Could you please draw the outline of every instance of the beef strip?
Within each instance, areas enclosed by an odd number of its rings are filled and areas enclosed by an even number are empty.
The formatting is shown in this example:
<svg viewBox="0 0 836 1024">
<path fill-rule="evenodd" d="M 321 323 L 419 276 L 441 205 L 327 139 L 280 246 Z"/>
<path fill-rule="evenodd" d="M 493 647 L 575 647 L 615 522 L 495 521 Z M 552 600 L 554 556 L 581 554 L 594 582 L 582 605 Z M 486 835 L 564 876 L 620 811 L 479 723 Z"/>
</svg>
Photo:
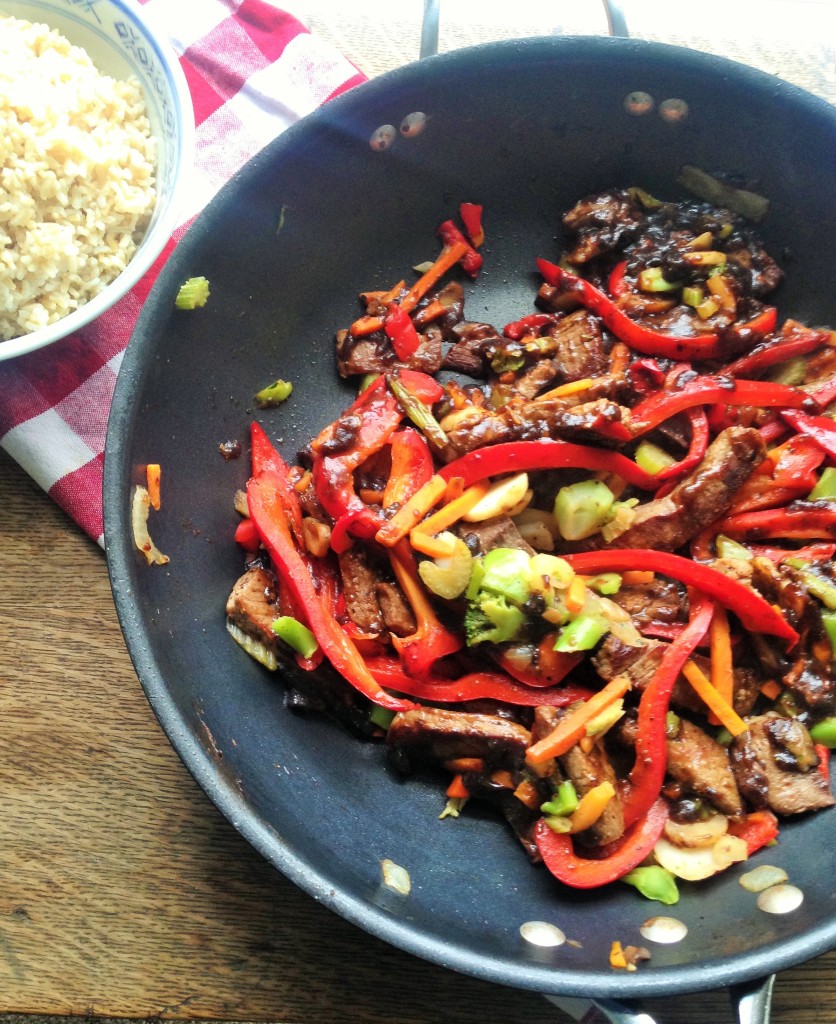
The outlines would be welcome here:
<svg viewBox="0 0 836 1024">
<path fill-rule="evenodd" d="M 392 761 L 400 771 L 408 772 L 421 765 L 441 765 L 450 760 L 466 757 L 482 758 L 491 768 L 519 769 L 523 765 L 525 752 L 530 742 L 530 731 L 519 724 L 497 716 L 427 707 L 396 713 L 387 733 L 387 744 Z"/>
<path fill-rule="evenodd" d="M 755 808 L 768 807 L 777 814 L 787 816 L 832 806 L 834 801 L 828 784 L 818 769 L 814 744 L 805 726 L 797 719 L 785 719 L 774 713 L 747 719 L 748 731 L 735 738 L 730 749 L 732 768 L 741 794 Z"/>
<path fill-rule="evenodd" d="M 765 637 L 753 638 L 757 649 L 766 663 L 764 667 L 777 669 L 784 686 L 801 697 L 807 707 L 824 715 L 833 713 L 836 690 L 836 679 L 831 669 L 832 647 L 822 619 L 821 608 L 808 592 L 798 571 L 786 564 L 776 565 L 766 558 L 757 557 L 752 560 L 754 586 L 766 599 L 780 607 L 790 623 L 799 632 L 799 640 L 790 653 L 779 649 Z"/>
<path fill-rule="evenodd" d="M 367 634 L 378 635 L 383 629 L 383 617 L 374 589 L 380 579 L 371 564 L 364 548 L 360 545 L 355 545 L 337 556 L 342 579 L 347 613 L 354 623 Z"/>
<path fill-rule="evenodd" d="M 559 369 L 563 381 L 570 382 L 598 376 L 606 371 L 608 364 L 608 358 L 604 348 L 602 332 L 598 320 L 585 310 L 580 309 L 563 318 L 549 329 L 548 336 L 557 348 L 552 357 Z"/>
<path fill-rule="evenodd" d="M 506 516 L 498 516 L 481 522 L 473 523 L 461 522 L 456 529 L 458 534 L 465 542 L 474 554 L 482 555 L 495 548 L 515 548 L 526 551 L 529 555 L 534 555 L 534 550 L 526 542 L 511 519 Z"/>
<path fill-rule="evenodd" d="M 279 646 L 278 637 L 272 629 L 272 624 L 281 613 L 278 598 L 277 581 L 272 573 L 260 566 L 254 566 L 246 571 L 235 583 L 226 605 L 226 615 L 237 627 L 275 653 Z"/>
<path fill-rule="evenodd" d="M 409 636 L 416 631 L 417 625 L 415 617 L 399 586 L 393 582 L 379 581 L 375 584 L 374 592 L 386 629 L 396 636 L 401 637 Z"/>
<path fill-rule="evenodd" d="M 561 377 L 561 369 L 557 361 L 545 357 L 525 371 L 513 384 L 513 392 L 516 396 L 525 400 L 531 400 Z"/>
<path fill-rule="evenodd" d="M 612 541 L 619 548 L 649 548 L 665 551 L 673 551 L 684 545 L 728 510 L 738 489 L 764 457 L 764 445 L 759 431 L 734 425 L 721 432 L 709 447 L 701 464 L 667 496 L 638 506 L 631 526 Z"/>
<path fill-rule="evenodd" d="M 565 258 L 574 263 L 584 263 L 601 255 L 612 251 L 637 234 L 645 219 L 644 211 L 632 198 L 627 190 L 618 190 L 587 197 L 576 204 L 563 218 L 563 225 L 576 236 Z"/>
<path fill-rule="evenodd" d="M 623 586 L 611 599 L 629 613 L 637 629 L 654 622 L 669 624 L 687 622 L 688 617 L 688 608 L 687 597 L 684 586 L 678 582 L 657 577 L 652 582 L 645 584 Z"/>
<path fill-rule="evenodd" d="M 382 331 L 363 337 L 354 337 L 346 330 L 339 331 L 336 336 L 336 351 L 338 371 L 342 378 L 371 373 L 378 374 L 394 368 L 407 368 L 433 375 L 441 368 L 443 359 L 441 330 L 436 324 L 430 324 L 424 331 L 419 333 L 420 345 L 408 359 L 399 361 L 390 341 Z"/>
<path fill-rule="evenodd" d="M 443 368 L 463 373 L 472 377 L 483 377 L 489 375 L 491 355 L 494 351 L 506 343 L 506 339 L 497 333 L 496 328 L 488 324 L 464 321 L 458 324 L 451 330 L 450 335 L 454 343 L 444 357 Z"/>
</svg>

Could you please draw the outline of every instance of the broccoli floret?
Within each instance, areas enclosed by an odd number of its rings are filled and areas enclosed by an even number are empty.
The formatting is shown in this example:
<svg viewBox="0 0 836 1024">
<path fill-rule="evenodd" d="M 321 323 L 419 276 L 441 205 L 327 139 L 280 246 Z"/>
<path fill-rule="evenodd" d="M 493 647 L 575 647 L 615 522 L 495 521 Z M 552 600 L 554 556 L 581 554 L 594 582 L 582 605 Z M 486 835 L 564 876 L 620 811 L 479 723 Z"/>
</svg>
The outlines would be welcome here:
<svg viewBox="0 0 836 1024">
<path fill-rule="evenodd" d="M 467 646 L 473 646 L 483 642 L 500 643 L 514 639 L 525 624 L 526 618 L 521 610 L 509 604 L 503 597 L 494 597 L 487 594 L 480 594 L 478 602 L 469 602 L 464 621 Z"/>
</svg>

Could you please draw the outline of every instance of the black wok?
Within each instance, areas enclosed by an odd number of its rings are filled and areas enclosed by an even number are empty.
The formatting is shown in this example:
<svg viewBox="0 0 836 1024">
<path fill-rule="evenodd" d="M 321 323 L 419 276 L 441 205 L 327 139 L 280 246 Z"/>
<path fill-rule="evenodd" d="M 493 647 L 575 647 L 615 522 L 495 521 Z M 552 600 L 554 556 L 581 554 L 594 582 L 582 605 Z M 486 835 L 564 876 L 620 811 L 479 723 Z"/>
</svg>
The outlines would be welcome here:
<svg viewBox="0 0 836 1024">
<path fill-rule="evenodd" d="M 696 52 L 623 39 L 553 38 L 494 44 L 424 61 L 365 84 L 293 127 L 252 161 L 203 214 L 170 259 L 141 315 L 120 374 L 108 436 L 105 472 L 106 540 L 115 599 L 131 655 L 154 710 L 184 761 L 223 813 L 265 857 L 310 894 L 371 933 L 437 963 L 503 984 L 558 994 L 635 997 L 701 990 L 756 978 L 818 954 L 836 945 L 834 817 L 827 813 L 786 825 L 769 861 L 784 866 L 807 897 L 798 912 L 778 918 L 761 913 L 732 872 L 688 889 L 674 912 L 690 929 L 680 945 L 654 947 L 652 963 L 629 975 L 608 969 L 610 941 L 639 942 L 639 923 L 659 910 L 626 887 L 584 895 L 562 889 L 544 870 L 533 868 L 502 826 L 477 810 L 454 822 L 438 822 L 439 790 L 435 781 L 399 781 L 386 766 L 380 746 L 361 744 L 328 720 L 297 717 L 282 707 L 282 682 L 248 659 L 225 633 L 223 604 L 242 563 L 233 539 L 232 493 L 246 481 L 248 460 L 223 461 L 218 442 L 246 438 L 254 392 L 278 375 L 292 379 L 295 391 L 287 405 L 258 417 L 289 455 L 347 404 L 353 389 L 336 381 L 332 333 L 355 315 L 358 290 L 388 286 L 436 251 L 435 226 L 466 200 L 485 204 L 486 268 L 476 287 L 467 286 L 469 316 L 502 324 L 529 310 L 536 287 L 532 261 L 560 251 L 558 214 L 585 193 L 633 184 L 673 197 L 681 164 L 733 171 L 756 181 L 772 203 L 761 233 L 789 270 L 779 298 L 783 313 L 810 323 L 834 323 L 836 109 L 768 75 Z M 128 495 L 149 461 L 163 464 L 164 506 L 152 522 L 153 537 L 172 562 L 150 569 L 132 547 Z M 367 142 L 375 129 L 416 111 L 429 115 L 423 134 L 374 153 Z M 521 940 L 518 926 L 534 919 L 554 922 L 581 945 L 538 951 Z M 208 276 L 213 293 L 205 310 L 176 314 L 173 299 L 181 281 L 196 274 Z M 389 858 L 409 869 L 414 887 L 405 899 L 380 886 L 380 858 Z M 637 89 L 652 95 L 657 108 L 641 117 L 625 113 L 623 100 Z M 689 115 L 673 123 L 658 115 L 661 100 L 684 99 Z"/>
</svg>

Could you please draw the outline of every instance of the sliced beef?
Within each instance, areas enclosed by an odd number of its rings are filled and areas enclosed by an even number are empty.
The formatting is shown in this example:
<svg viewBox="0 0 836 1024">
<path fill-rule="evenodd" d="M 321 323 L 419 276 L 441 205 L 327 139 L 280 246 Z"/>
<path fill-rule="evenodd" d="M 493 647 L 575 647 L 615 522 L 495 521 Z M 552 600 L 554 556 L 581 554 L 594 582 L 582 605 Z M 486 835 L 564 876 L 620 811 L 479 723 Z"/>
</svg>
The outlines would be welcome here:
<svg viewBox="0 0 836 1024">
<path fill-rule="evenodd" d="M 432 323 L 419 335 L 421 340 L 419 347 L 407 360 L 399 361 L 389 339 L 382 331 L 363 337 L 354 338 L 346 329 L 338 332 L 336 338 L 336 351 L 338 371 L 342 378 L 373 373 L 378 374 L 397 367 L 404 367 L 434 375 L 441 367 L 443 358 L 441 329 Z"/>
<path fill-rule="evenodd" d="M 629 613 L 635 625 L 639 628 L 654 622 L 669 624 L 687 622 L 688 616 L 687 595 L 683 584 L 657 576 L 651 583 L 623 586 L 611 599 Z"/>
<path fill-rule="evenodd" d="M 482 522 L 473 523 L 461 522 L 457 528 L 457 532 L 474 554 L 484 554 L 495 548 L 515 548 L 526 551 L 530 555 L 535 554 L 534 549 L 528 545 L 511 519 L 506 516 L 498 516 Z"/>
<path fill-rule="evenodd" d="M 467 757 L 481 758 L 492 768 L 518 769 L 523 765 L 525 752 L 530 742 L 530 731 L 521 725 L 498 716 L 426 707 L 396 714 L 387 733 L 387 742 L 392 760 L 399 769 L 406 772 L 422 765 L 441 765 L 450 760 Z"/>
<path fill-rule="evenodd" d="M 638 506 L 632 525 L 612 542 L 615 547 L 648 548 L 665 551 L 673 551 L 684 545 L 728 510 L 738 489 L 764 457 L 764 445 L 759 431 L 745 427 L 735 426 L 722 431 L 709 447 L 700 465 L 667 496 Z"/>
<path fill-rule="evenodd" d="M 572 263 L 584 263 L 617 248 L 625 241 L 636 236 L 644 221 L 644 211 L 633 199 L 627 190 L 617 190 L 588 197 L 577 203 L 563 218 L 563 225 L 575 236 L 565 257 Z"/>
<path fill-rule="evenodd" d="M 472 377 L 483 377 L 489 374 L 492 353 L 505 344 L 507 340 L 497 333 L 496 328 L 488 324 L 464 321 L 456 325 L 449 334 L 454 343 L 444 357 L 443 364 L 444 368 L 463 373 Z"/>
<path fill-rule="evenodd" d="M 750 241 L 748 247 L 741 244 L 730 246 L 727 251 L 727 258 L 737 278 L 741 281 L 746 293 L 761 298 L 773 291 L 783 279 L 784 273 L 773 258 L 760 246 Z"/>
<path fill-rule="evenodd" d="M 274 575 L 263 567 L 255 566 L 247 570 L 235 583 L 226 605 L 226 613 L 229 619 L 245 633 L 255 639 L 274 652 L 279 648 L 278 639 L 271 625 L 281 613 L 279 604 L 277 582 Z"/>
<path fill-rule="evenodd" d="M 383 618 L 375 591 L 376 584 L 381 581 L 371 564 L 367 553 L 361 545 L 354 545 L 338 556 L 339 566 L 348 615 L 357 626 L 367 634 L 378 635 L 383 629 Z"/>
<path fill-rule="evenodd" d="M 743 812 L 743 806 L 726 749 L 695 724 L 683 718 L 680 722 L 677 735 L 667 740 L 668 774 L 685 788 L 687 792 L 706 799 L 721 812 L 731 817 L 739 817 Z"/>
<path fill-rule="evenodd" d="M 595 670 L 607 682 L 619 675 L 628 675 L 634 689 L 641 692 L 646 688 L 658 668 L 667 645 L 661 641 L 646 638 L 641 645 L 628 644 L 612 634 L 608 634 L 602 642 L 592 660 Z M 678 710 L 699 714 L 705 711 L 704 705 L 688 682 L 681 676 L 674 686 L 671 697 L 671 706 Z"/>
<path fill-rule="evenodd" d="M 559 321 L 549 329 L 548 336 L 557 348 L 552 357 L 558 367 L 563 381 L 570 382 L 597 376 L 604 373 L 608 366 L 608 358 L 604 348 L 602 332 L 598 320 L 585 310 L 581 309 L 574 312 Z"/>
<path fill-rule="evenodd" d="M 818 760 L 813 742 L 805 726 L 797 719 L 786 719 L 774 713 L 747 719 L 749 730 L 733 740 L 730 750 L 733 771 L 741 794 L 755 808 L 768 807 L 778 815 L 792 815 L 832 806 L 834 801 L 827 783 L 818 769 Z"/>
<path fill-rule="evenodd" d="M 773 668 L 789 690 L 801 697 L 806 707 L 822 714 L 832 714 L 836 692 L 836 679 L 831 669 L 832 647 L 822 619 L 820 606 L 810 595 L 798 570 L 783 564 L 777 565 L 765 558 L 758 557 L 752 560 L 754 587 L 768 600 L 781 608 L 790 623 L 799 632 L 799 641 L 788 654 L 763 637 L 753 638 L 769 672 Z"/>
<path fill-rule="evenodd" d="M 555 383 L 561 376 L 561 367 L 555 359 L 544 358 L 523 373 L 513 384 L 513 394 L 524 400 L 530 400 L 536 397 L 539 393 Z"/>
<path fill-rule="evenodd" d="M 375 584 L 374 592 L 386 629 L 396 636 L 401 637 L 409 636 L 416 631 L 417 625 L 415 617 L 399 586 L 394 582 L 379 581 Z"/>
</svg>

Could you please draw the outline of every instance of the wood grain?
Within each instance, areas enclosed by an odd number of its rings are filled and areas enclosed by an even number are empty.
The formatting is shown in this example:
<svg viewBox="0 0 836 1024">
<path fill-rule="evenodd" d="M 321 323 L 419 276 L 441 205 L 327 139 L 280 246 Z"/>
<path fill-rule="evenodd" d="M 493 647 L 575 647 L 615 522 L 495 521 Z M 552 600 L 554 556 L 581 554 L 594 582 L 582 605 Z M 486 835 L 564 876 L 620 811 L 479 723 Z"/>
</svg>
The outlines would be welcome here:
<svg viewBox="0 0 836 1024">
<path fill-rule="evenodd" d="M 256 855 L 206 799 L 169 746 L 148 707 L 124 647 L 111 599 L 104 557 L 6 455 L 0 451 L 0 821 L 0 1013 L 272 1021 L 284 1024 L 473 1024 L 524 1020 L 533 1024 L 565 1021 L 566 1017 L 535 994 L 501 988 L 443 970 L 388 947 L 331 914 L 285 880 Z M 836 1019 L 836 955 L 782 974 L 776 992 L 775 1024 L 805 1024 Z M 730 1018 L 724 992 L 714 992 L 687 999 L 654 1001 L 646 1006 L 664 1024 L 714 1024 Z"/>
</svg>

